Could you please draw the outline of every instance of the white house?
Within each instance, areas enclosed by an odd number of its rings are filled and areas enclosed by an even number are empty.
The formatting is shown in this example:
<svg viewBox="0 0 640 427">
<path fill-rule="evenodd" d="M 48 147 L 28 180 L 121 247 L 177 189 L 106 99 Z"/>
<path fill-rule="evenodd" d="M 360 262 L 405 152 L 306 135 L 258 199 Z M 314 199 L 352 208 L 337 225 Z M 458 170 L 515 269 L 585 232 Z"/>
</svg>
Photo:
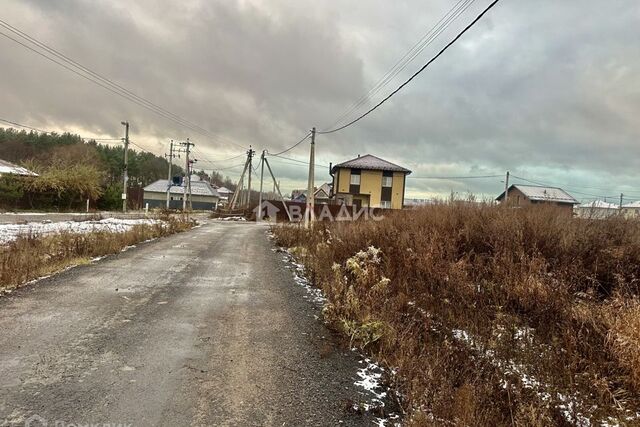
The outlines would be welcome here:
<svg viewBox="0 0 640 427">
<path fill-rule="evenodd" d="M 633 218 L 640 219 L 640 201 L 637 201 L 623 205 L 621 210 L 623 215 L 627 218 Z"/>
<path fill-rule="evenodd" d="M 0 176 L 7 174 L 26 176 L 37 176 L 39 175 L 23 167 L 14 164 L 4 160 L 0 159 Z"/>
<path fill-rule="evenodd" d="M 194 210 L 215 210 L 220 200 L 218 192 L 212 187 L 210 183 L 203 181 L 196 175 L 192 175 L 191 180 L 191 196 L 192 206 Z M 166 207 L 166 199 L 169 180 L 161 179 L 149 185 L 144 188 L 144 204 L 148 203 L 150 208 L 162 208 Z M 176 185 L 172 184 L 170 188 L 170 209 L 182 209 L 185 190 L 185 185 Z"/>
<path fill-rule="evenodd" d="M 575 208 L 578 217 L 583 218 L 598 219 L 602 219 L 617 215 L 620 211 L 618 205 L 604 201 L 600 200 L 595 200 L 588 203 L 581 204 Z"/>
</svg>

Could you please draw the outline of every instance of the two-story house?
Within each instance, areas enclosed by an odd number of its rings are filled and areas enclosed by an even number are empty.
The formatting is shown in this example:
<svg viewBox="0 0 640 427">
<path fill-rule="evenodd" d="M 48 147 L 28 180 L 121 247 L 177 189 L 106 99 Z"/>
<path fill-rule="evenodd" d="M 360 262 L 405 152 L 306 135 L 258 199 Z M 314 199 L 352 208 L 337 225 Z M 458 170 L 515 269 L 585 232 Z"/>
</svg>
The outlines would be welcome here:
<svg viewBox="0 0 640 427">
<path fill-rule="evenodd" d="M 331 167 L 331 174 L 333 178 L 333 196 L 337 203 L 362 207 L 397 209 L 402 209 L 404 202 L 406 177 L 412 171 L 372 155 L 367 154 Z"/>
</svg>

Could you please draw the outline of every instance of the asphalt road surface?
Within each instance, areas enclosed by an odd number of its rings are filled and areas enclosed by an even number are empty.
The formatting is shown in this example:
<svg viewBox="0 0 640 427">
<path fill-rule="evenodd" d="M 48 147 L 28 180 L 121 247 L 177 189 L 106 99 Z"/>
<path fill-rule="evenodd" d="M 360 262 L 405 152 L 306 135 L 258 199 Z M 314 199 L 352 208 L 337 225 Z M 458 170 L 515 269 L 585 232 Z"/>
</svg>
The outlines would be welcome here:
<svg viewBox="0 0 640 427">
<path fill-rule="evenodd" d="M 50 425 L 116 424 L 136 426 L 186 426 L 190 425 L 231 426 L 371 425 L 371 415 L 358 415 L 347 409 L 354 402 L 363 401 L 362 389 L 354 385 L 357 370 L 362 367 L 358 355 L 339 345 L 337 340 L 317 318 L 318 308 L 305 297 L 306 290 L 295 283 L 280 254 L 274 252 L 263 225 L 211 222 L 191 231 L 157 240 L 89 265 L 77 267 L 18 290 L 0 299 L 0 424 L 9 425 Z"/>
</svg>

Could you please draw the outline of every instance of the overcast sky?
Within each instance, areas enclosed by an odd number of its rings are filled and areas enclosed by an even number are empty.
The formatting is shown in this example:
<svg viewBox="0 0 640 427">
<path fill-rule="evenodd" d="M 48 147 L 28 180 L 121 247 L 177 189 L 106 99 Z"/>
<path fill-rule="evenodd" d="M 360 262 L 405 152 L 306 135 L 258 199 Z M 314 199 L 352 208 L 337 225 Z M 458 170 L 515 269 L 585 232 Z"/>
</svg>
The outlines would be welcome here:
<svg viewBox="0 0 640 427">
<path fill-rule="evenodd" d="M 154 153 L 163 155 L 170 139 L 192 138 L 203 168 L 213 169 L 208 160 L 225 159 L 244 151 L 235 144 L 277 152 L 297 142 L 313 125 L 324 130 L 365 94 L 458 2 L 453 0 L 384 1 L 380 0 L 240 0 L 155 0 L 2 0 L 0 18 L 156 104 L 218 135 L 209 138 L 158 116 L 67 71 L 0 35 L 0 117 L 40 128 L 69 131 L 96 137 L 121 137 L 121 119 L 131 122 L 131 139 Z M 508 169 L 516 176 L 563 186 L 579 200 L 623 193 L 640 200 L 640 3 L 636 0 L 538 0 L 502 0 L 481 22 L 401 92 L 361 122 L 339 133 L 317 136 L 317 163 L 327 165 L 370 153 L 411 169 L 406 197 L 426 197 L 473 193 L 485 198 L 499 194 L 502 178 L 470 180 L 431 180 L 423 177 L 504 174 Z M 490 0 L 477 0 L 358 112 L 364 112 L 417 70 L 489 4 Z M 306 185 L 306 166 L 273 158 L 272 165 L 286 192 Z M 286 154 L 297 159 L 308 159 L 308 142 Z M 328 168 L 317 167 L 316 180 L 329 181 Z M 229 168 L 243 161 L 236 158 L 216 166 Z M 236 179 L 241 168 L 223 171 Z"/>
</svg>

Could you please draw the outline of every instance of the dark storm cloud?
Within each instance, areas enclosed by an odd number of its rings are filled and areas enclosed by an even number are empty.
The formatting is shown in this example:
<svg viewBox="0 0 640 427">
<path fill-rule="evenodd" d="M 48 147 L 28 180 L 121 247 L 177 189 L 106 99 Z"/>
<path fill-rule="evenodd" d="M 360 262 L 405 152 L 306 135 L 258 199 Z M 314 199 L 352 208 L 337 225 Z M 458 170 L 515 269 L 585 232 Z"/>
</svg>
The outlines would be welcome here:
<svg viewBox="0 0 640 427">
<path fill-rule="evenodd" d="M 633 192 L 640 149 L 640 125 L 636 120 L 640 107 L 639 4 L 631 0 L 605 4 L 595 0 L 572 2 L 511 0 L 501 2 L 488 16 L 414 82 L 368 118 L 344 132 L 318 137 L 318 162 L 338 162 L 368 152 L 413 168 L 414 176 L 503 174 L 507 169 L 520 176 L 581 188 L 594 187 Z M 328 126 L 383 75 L 454 3 L 444 0 L 391 2 L 231 1 L 139 1 L 5 1 L 2 18 L 175 113 L 240 144 L 278 151 L 297 141 L 311 126 Z M 207 156 L 222 158 L 240 151 L 238 147 L 200 136 L 85 82 L 0 37 L 2 116 L 38 126 L 82 131 L 102 135 L 118 135 L 123 117 L 134 123 L 138 140 L 160 154 L 168 138 L 192 137 Z M 413 195 L 446 194 L 450 191 L 495 194 L 501 189 L 500 180 L 456 181 L 410 179 L 408 189 Z M 374 102 L 411 74 L 489 2 L 477 0 L 470 9 L 378 95 Z M 304 186 L 305 168 L 283 163 L 278 166 L 288 189 Z M 288 154 L 301 159 L 307 158 L 306 145 Z"/>
</svg>

